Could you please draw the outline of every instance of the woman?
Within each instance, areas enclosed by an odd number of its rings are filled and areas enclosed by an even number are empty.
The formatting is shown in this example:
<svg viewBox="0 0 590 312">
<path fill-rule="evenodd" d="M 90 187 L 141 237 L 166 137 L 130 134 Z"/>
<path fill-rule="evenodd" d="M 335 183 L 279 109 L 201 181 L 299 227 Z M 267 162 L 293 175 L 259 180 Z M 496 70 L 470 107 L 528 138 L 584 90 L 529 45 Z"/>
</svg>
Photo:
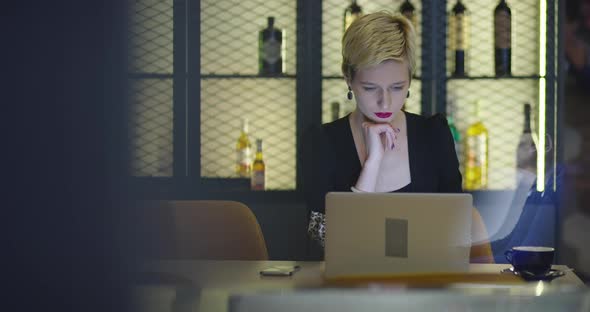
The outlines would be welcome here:
<svg viewBox="0 0 590 312">
<path fill-rule="evenodd" d="M 406 97 L 410 96 L 411 79 L 415 69 L 415 34 L 410 22 L 400 15 L 379 12 L 362 16 L 350 25 L 342 39 L 342 72 L 348 87 L 348 99 L 356 101 L 356 109 L 350 114 L 309 133 L 304 142 L 310 142 L 312 146 L 303 146 L 306 150 L 304 164 L 311 164 L 304 174 L 304 186 L 309 207 L 312 211 L 308 231 L 323 247 L 324 231 L 324 198 L 326 193 L 332 191 L 378 192 L 462 193 L 460 171 L 454 148 L 453 140 L 445 118 L 441 114 L 428 118 L 402 111 Z M 490 245 L 485 243 L 481 250 L 472 247 L 472 260 L 483 262 L 491 261 Z M 480 231 L 481 221 L 478 214 L 474 211 L 476 230 Z"/>
</svg>

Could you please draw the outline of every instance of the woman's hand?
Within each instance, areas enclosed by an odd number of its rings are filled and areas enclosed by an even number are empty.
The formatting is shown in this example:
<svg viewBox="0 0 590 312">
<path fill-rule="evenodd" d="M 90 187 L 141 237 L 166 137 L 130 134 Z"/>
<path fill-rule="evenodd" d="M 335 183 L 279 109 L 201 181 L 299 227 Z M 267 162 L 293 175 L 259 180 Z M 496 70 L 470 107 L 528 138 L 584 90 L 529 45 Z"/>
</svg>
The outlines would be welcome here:
<svg viewBox="0 0 590 312">
<path fill-rule="evenodd" d="M 356 189 L 365 192 L 374 192 L 379 170 L 384 153 L 388 150 L 392 150 L 395 146 L 395 142 L 397 139 L 397 133 L 399 133 L 399 129 L 395 128 L 395 130 L 389 123 L 381 123 L 363 122 L 362 127 L 365 140 L 366 155 L 360 175 L 355 186 Z"/>
<path fill-rule="evenodd" d="M 362 127 L 364 131 L 365 143 L 367 155 L 365 161 L 371 161 L 380 162 L 386 150 L 392 150 L 395 146 L 395 142 L 397 139 L 397 133 L 399 133 L 399 129 L 395 128 L 389 123 L 381 123 L 363 122 Z"/>
</svg>

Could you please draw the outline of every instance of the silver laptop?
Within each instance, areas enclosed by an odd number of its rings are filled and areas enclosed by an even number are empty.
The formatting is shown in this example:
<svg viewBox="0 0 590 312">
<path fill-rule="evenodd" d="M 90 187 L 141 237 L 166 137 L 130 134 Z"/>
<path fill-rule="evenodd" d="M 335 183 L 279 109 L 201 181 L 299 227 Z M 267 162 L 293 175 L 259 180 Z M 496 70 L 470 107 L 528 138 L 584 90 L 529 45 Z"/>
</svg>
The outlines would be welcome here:
<svg viewBox="0 0 590 312">
<path fill-rule="evenodd" d="M 398 193 L 368 193 L 330 192 L 326 196 L 325 276 L 329 278 L 344 276 L 391 275 L 401 274 L 463 272 L 468 271 L 471 240 L 472 198 L 470 194 Z"/>
</svg>

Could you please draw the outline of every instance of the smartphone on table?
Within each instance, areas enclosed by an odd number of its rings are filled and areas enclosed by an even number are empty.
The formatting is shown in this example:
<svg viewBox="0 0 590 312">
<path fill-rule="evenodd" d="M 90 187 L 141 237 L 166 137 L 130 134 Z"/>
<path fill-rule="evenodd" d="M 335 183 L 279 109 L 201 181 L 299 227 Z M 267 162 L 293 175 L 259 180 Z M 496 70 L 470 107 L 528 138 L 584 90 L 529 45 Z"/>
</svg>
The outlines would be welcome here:
<svg viewBox="0 0 590 312">
<path fill-rule="evenodd" d="M 294 266 L 274 266 L 261 270 L 260 273 L 261 276 L 291 276 L 300 269 L 300 266 L 296 265 Z"/>
</svg>

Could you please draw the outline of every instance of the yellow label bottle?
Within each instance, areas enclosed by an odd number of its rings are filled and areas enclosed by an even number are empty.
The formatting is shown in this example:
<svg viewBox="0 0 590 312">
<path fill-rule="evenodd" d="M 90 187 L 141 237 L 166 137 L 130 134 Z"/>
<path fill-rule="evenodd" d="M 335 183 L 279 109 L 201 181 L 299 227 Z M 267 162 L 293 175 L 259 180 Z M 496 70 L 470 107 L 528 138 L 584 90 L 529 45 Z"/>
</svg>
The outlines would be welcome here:
<svg viewBox="0 0 590 312">
<path fill-rule="evenodd" d="M 350 5 L 345 9 L 344 14 L 343 27 L 343 31 L 345 32 L 352 22 L 362 15 L 362 8 L 357 4 L 356 0 L 352 0 Z"/>
<path fill-rule="evenodd" d="M 254 161 L 252 165 L 251 188 L 253 190 L 265 190 L 265 164 L 263 159 L 262 146 L 262 142 L 261 138 L 256 140 L 257 149 Z"/>
<path fill-rule="evenodd" d="M 458 0 L 452 9 L 449 19 L 449 46 L 452 54 L 454 52 L 455 60 L 455 67 L 453 73 L 454 76 L 462 77 L 467 75 L 466 70 L 466 54 L 469 47 L 469 36 L 470 32 L 469 27 L 470 26 L 469 15 L 467 9 L 460 0 Z"/>
<path fill-rule="evenodd" d="M 243 118 L 242 123 L 242 129 L 236 145 L 236 166 L 235 171 L 238 176 L 246 178 L 250 177 L 251 169 L 251 145 L 250 140 L 248 134 L 248 120 Z"/>
<path fill-rule="evenodd" d="M 464 143 L 464 189 L 468 191 L 486 189 L 488 186 L 488 131 L 487 129 L 481 120 L 480 111 L 481 102 L 479 100 L 475 106 L 477 120 L 467 128 Z"/>
</svg>

